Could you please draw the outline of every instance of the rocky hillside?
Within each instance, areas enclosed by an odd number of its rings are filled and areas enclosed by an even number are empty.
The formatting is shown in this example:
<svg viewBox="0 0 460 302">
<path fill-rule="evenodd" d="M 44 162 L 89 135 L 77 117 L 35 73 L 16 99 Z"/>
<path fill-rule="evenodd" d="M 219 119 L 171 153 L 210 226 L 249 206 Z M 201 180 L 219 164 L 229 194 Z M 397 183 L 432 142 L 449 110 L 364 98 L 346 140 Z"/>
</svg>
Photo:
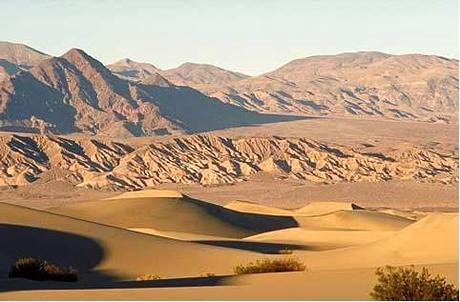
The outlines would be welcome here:
<svg viewBox="0 0 460 302">
<path fill-rule="evenodd" d="M 134 80 L 139 80 L 146 79 L 153 76 L 157 75 L 161 70 L 151 64 L 147 63 L 142 63 L 134 61 L 128 58 L 126 58 L 115 62 L 112 64 L 107 65 L 107 68 L 111 70 L 115 74 L 120 77 L 127 79 Z"/>
<path fill-rule="evenodd" d="M 50 57 L 50 56 L 37 50 L 23 44 L 7 42 L 0 41 L 0 59 L 5 60 L 13 64 L 25 67 L 30 67 L 37 64 L 42 61 Z"/>
<path fill-rule="evenodd" d="M 173 82 L 177 85 L 182 85 L 194 87 L 200 87 L 206 85 L 224 85 L 248 78 L 250 77 L 241 73 L 227 70 L 208 64 L 185 63 L 176 68 L 165 70 L 161 72 L 162 75 Z"/>
<path fill-rule="evenodd" d="M 65 133 L 80 132 L 91 134 L 104 133 L 113 136 L 133 136 L 178 133 L 191 133 L 258 123 L 276 122 L 295 119 L 295 117 L 264 115 L 236 106 L 222 103 L 188 87 L 176 87 L 163 78 L 155 76 L 138 83 L 126 80 L 116 76 L 101 63 L 80 49 L 72 49 L 60 57 L 54 57 L 42 61 L 28 70 L 23 70 L 0 81 L 0 129 L 5 130 L 61 134 Z"/>
<path fill-rule="evenodd" d="M 27 69 L 50 57 L 50 56 L 39 51 L 22 44 L 13 43 L 0 41 L 0 82 L 9 75 L 12 75 L 20 71 L 20 70 Z"/>
<path fill-rule="evenodd" d="M 140 144 L 133 145 L 106 140 L 84 138 L 80 139 L 71 139 L 62 137 L 37 135 L 31 136 L 8 135 L 0 137 L 0 186 L 18 186 L 56 180 L 64 180 L 83 187 L 114 189 L 137 189 L 162 183 L 198 183 L 204 185 L 231 183 L 242 181 L 261 171 L 274 174 L 278 177 L 286 177 L 318 183 L 357 182 L 368 182 L 411 179 L 423 182 L 456 183 L 458 178 L 458 154 L 442 154 L 438 152 L 413 146 L 386 154 L 380 153 L 361 153 L 348 148 L 325 144 L 307 139 L 265 138 L 250 138 L 232 139 L 214 136 L 197 135 L 180 137 L 160 142 L 150 141 Z"/>
<path fill-rule="evenodd" d="M 207 88 L 205 92 L 226 102 L 257 111 L 298 112 L 314 114 L 342 115 L 441 122 L 454 122 L 458 120 L 458 60 L 426 55 L 391 55 L 375 52 L 358 52 L 327 56 L 316 56 L 295 60 L 274 71 L 255 77 L 236 82 L 223 86 Z"/>
</svg>

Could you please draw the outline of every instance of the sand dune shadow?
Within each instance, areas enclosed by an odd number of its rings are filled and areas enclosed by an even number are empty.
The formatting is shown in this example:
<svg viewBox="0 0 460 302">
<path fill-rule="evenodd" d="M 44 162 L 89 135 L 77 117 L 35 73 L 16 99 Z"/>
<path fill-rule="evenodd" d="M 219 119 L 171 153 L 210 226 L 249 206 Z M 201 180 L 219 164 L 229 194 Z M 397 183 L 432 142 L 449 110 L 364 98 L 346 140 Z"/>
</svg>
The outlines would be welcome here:
<svg viewBox="0 0 460 302">
<path fill-rule="evenodd" d="M 93 239 L 70 233 L 35 227 L 19 225 L 5 224 L 0 224 L 0 278 L 6 277 L 11 264 L 17 259 L 21 257 L 39 257 L 58 265 L 67 266 L 71 266 L 84 273 L 93 269 L 104 258 L 104 251 L 100 243 Z"/>
</svg>

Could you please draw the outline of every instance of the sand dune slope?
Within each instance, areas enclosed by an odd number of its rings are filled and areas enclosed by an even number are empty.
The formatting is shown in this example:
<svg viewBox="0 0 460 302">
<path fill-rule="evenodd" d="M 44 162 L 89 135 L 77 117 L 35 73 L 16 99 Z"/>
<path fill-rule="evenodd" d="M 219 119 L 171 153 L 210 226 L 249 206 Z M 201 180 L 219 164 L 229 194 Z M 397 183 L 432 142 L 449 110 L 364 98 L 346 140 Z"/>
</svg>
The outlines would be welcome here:
<svg viewBox="0 0 460 302">
<path fill-rule="evenodd" d="M 297 222 L 291 217 L 245 213 L 239 212 L 185 196 L 181 198 L 159 197 L 126 198 L 105 200 L 83 203 L 58 208 L 51 210 L 54 212 L 101 223 L 126 228 L 141 228 L 154 229 L 159 231 L 192 233 L 206 235 L 235 238 L 243 238 L 261 232 L 296 226 Z"/>
<path fill-rule="evenodd" d="M 367 230 L 392 231 L 399 230 L 414 222 L 412 220 L 402 217 L 374 211 L 364 210 L 353 211 L 345 210 L 340 210 L 338 211 L 316 216 L 296 216 L 295 218 L 298 222 L 300 227 L 308 229 L 344 230 Z"/>
<path fill-rule="evenodd" d="M 229 203 L 224 206 L 225 208 L 233 210 L 240 212 L 252 213 L 269 215 L 292 216 L 294 216 L 295 212 L 287 210 L 273 207 L 266 206 L 254 203 L 247 201 L 237 200 Z"/>
<path fill-rule="evenodd" d="M 166 190 L 148 189 L 144 189 L 146 190 L 138 191 L 125 192 L 123 193 L 112 197 L 106 198 L 106 200 L 119 199 L 123 199 L 144 198 L 158 198 L 162 197 L 169 198 L 182 198 L 183 196 L 180 192 L 172 190 Z"/>
<path fill-rule="evenodd" d="M 363 208 L 353 203 L 341 202 L 313 202 L 295 211 L 297 212 L 295 213 L 309 216 L 320 215 L 329 213 L 341 210 L 359 210 Z"/>
<path fill-rule="evenodd" d="M 278 230 L 259 234 L 245 238 L 247 240 L 293 244 L 301 244 L 309 247 L 310 250 L 322 250 L 339 248 L 364 244 L 379 240 L 397 233 L 393 231 L 357 231 L 341 230 L 337 231 L 319 230 L 308 230 L 301 228 L 290 228 L 288 229 Z"/>
<path fill-rule="evenodd" d="M 0 203 L 0 261 L 0 276 L 4 278 L 10 265 L 17 257 L 26 256 L 39 256 L 62 265 L 71 265 L 79 269 L 83 278 L 103 278 L 105 274 L 115 275 L 119 278 L 132 278 L 140 274 L 158 274 L 163 277 L 180 276 L 196 276 L 203 272 L 212 272 L 218 274 L 230 274 L 234 266 L 254 258 L 257 254 L 243 251 L 209 246 L 158 237 L 63 216 L 16 206 Z"/>
</svg>

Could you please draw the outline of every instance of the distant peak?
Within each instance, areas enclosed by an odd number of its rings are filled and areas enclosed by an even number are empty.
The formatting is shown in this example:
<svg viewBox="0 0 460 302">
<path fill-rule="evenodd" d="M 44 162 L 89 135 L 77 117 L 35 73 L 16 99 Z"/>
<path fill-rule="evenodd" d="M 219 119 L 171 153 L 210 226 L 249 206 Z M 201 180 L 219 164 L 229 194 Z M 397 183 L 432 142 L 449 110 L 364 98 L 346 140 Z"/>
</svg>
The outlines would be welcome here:
<svg viewBox="0 0 460 302">
<path fill-rule="evenodd" d="M 73 49 L 68 50 L 65 54 L 61 56 L 63 58 L 74 64 L 80 62 L 84 61 L 86 62 L 90 62 L 97 61 L 81 49 L 75 48 L 71 48 Z"/>
<path fill-rule="evenodd" d="M 137 64 L 138 62 L 131 60 L 133 59 L 128 58 L 124 58 L 119 60 L 109 65 L 130 65 Z"/>
<path fill-rule="evenodd" d="M 70 55 L 78 54 L 81 55 L 87 55 L 82 49 L 76 48 L 72 48 L 66 52 L 63 56 Z"/>
</svg>

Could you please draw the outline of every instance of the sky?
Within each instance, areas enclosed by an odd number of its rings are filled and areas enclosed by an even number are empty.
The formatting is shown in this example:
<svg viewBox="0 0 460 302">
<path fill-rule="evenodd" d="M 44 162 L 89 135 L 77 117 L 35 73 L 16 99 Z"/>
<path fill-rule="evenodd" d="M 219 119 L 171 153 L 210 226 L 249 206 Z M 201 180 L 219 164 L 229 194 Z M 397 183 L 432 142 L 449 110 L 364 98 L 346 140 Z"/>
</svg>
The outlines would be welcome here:
<svg viewBox="0 0 460 302">
<path fill-rule="evenodd" d="M 185 62 L 206 63 L 251 75 L 255 75 L 270 71 L 294 59 L 314 55 L 371 50 L 395 54 L 412 53 L 434 54 L 458 59 L 459 36 L 458 21 L 458 0 L 267 0 L 133 0 L 129 1 L 87 0 L 74 1 L 58 0 L 20 0 L 14 1 L 0 0 L 0 41 L 6 41 L 22 43 L 54 56 L 61 55 L 71 48 L 77 47 L 82 49 L 105 64 L 127 57 L 137 61 L 147 62 L 163 69 L 176 67 Z"/>
</svg>

